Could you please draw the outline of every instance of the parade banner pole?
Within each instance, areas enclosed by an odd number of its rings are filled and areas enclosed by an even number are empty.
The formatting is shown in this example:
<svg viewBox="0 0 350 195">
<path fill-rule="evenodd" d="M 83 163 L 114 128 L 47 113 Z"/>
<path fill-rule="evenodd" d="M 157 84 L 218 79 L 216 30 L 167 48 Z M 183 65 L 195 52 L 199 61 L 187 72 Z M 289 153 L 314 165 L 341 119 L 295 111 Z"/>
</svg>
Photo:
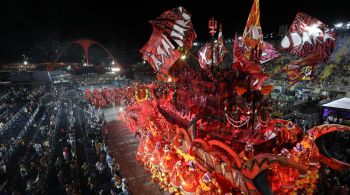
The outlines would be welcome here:
<svg viewBox="0 0 350 195">
<path fill-rule="evenodd" d="M 213 72 L 214 60 L 214 36 L 216 32 L 217 26 L 217 22 L 214 18 L 213 16 L 209 21 L 208 26 L 210 30 L 209 31 L 209 32 L 211 36 L 211 69 Z"/>
</svg>

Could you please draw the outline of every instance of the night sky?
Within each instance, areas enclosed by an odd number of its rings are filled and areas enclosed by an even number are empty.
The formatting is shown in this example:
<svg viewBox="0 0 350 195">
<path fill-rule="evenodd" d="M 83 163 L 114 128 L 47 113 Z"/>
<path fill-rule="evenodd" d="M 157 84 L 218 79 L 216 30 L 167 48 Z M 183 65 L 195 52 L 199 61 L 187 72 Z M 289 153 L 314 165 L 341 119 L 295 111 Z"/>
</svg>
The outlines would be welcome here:
<svg viewBox="0 0 350 195">
<path fill-rule="evenodd" d="M 159 0 L 137 1 L 133 0 L 121 1 L 116 0 L 110 1 L 97 0 L 91 1 L 79 0 L 56 0 L 36 1 L 2 0 L 0 7 L 0 49 L 3 50 L 3 44 L 10 42 L 23 43 L 23 45 L 31 45 L 36 43 L 55 40 L 65 42 L 80 38 L 91 38 L 101 43 L 118 55 L 136 53 L 147 41 L 151 33 L 151 26 L 147 21 L 158 16 L 164 11 L 182 5 L 192 14 L 192 20 L 200 41 L 208 40 L 207 21 L 212 15 L 223 24 L 224 35 L 231 38 L 235 31 L 242 32 L 250 10 L 253 0 L 215 0 L 211 2 L 196 0 Z M 335 0 L 261 0 L 261 20 L 263 32 L 278 32 L 278 26 L 284 24 L 291 24 L 297 12 L 301 11 L 313 16 L 330 25 L 340 21 L 350 21 L 350 11 L 345 1 Z"/>
</svg>

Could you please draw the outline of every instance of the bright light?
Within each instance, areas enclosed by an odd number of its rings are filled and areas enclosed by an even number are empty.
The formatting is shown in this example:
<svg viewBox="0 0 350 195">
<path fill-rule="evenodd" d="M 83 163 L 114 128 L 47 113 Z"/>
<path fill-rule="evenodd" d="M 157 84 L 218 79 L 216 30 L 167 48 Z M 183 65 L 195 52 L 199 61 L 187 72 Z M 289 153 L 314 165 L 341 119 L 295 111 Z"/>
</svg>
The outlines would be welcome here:
<svg viewBox="0 0 350 195">
<path fill-rule="evenodd" d="M 306 30 L 308 31 L 308 34 L 316 37 L 321 34 L 322 34 L 322 32 L 318 27 L 318 25 L 314 24 L 310 26 L 306 26 Z"/>
<path fill-rule="evenodd" d="M 87 66 L 86 62 L 85 64 L 84 62 L 83 66 Z"/>
<path fill-rule="evenodd" d="M 29 63 L 26 61 L 25 60 L 23 64 L 26 65 Z"/>
<path fill-rule="evenodd" d="M 181 58 L 183 60 L 184 60 L 188 57 L 186 55 L 182 55 Z"/>
<path fill-rule="evenodd" d="M 147 61 L 143 60 L 143 64 L 146 64 L 146 62 Z"/>
<path fill-rule="evenodd" d="M 172 82 L 172 78 L 170 76 L 167 81 L 168 82 Z"/>
<path fill-rule="evenodd" d="M 112 67 L 111 70 L 113 72 L 120 72 L 120 68 L 118 67 Z"/>
<path fill-rule="evenodd" d="M 200 44 L 198 42 L 194 42 L 193 45 L 194 46 L 198 46 Z"/>
<path fill-rule="evenodd" d="M 335 24 L 336 29 L 337 28 L 341 28 L 343 25 L 343 23 L 337 23 L 339 24 Z"/>
<path fill-rule="evenodd" d="M 350 21 L 349 24 L 348 22 L 346 26 L 349 27 L 350 27 Z"/>
<path fill-rule="evenodd" d="M 67 68 L 69 71 L 71 68 L 70 64 Z"/>
<path fill-rule="evenodd" d="M 242 40 L 242 37 L 240 36 L 237 38 L 240 40 Z"/>
<path fill-rule="evenodd" d="M 116 62 L 112 61 L 112 65 L 116 64 L 114 63 Z"/>
<path fill-rule="evenodd" d="M 123 107 L 119 107 L 119 111 L 122 112 L 123 112 Z"/>
</svg>

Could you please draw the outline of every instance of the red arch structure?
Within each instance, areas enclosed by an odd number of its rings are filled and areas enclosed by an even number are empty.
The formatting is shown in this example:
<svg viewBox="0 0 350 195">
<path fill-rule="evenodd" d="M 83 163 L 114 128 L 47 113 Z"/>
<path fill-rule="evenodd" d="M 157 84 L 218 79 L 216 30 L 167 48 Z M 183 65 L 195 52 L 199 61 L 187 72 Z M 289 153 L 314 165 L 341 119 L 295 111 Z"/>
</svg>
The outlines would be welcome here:
<svg viewBox="0 0 350 195">
<path fill-rule="evenodd" d="M 81 46 L 83 48 L 86 60 L 86 65 L 90 64 L 89 63 L 89 52 L 88 52 L 90 47 L 93 45 L 96 45 L 102 48 L 109 56 L 115 62 L 115 66 L 121 68 L 119 64 L 117 63 L 112 55 L 109 50 L 104 47 L 103 45 L 96 41 L 89 39 L 80 39 L 73 41 L 67 44 L 57 56 L 54 62 L 55 65 L 56 63 L 60 58 L 69 46 L 76 44 Z"/>
</svg>

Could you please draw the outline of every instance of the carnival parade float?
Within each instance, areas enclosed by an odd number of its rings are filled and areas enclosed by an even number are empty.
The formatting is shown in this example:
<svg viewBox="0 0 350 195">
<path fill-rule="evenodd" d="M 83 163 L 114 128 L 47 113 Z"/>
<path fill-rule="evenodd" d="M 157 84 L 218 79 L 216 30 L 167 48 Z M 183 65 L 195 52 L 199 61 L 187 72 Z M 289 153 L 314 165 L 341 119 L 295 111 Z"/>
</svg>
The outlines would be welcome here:
<svg viewBox="0 0 350 195">
<path fill-rule="evenodd" d="M 151 84 L 134 86 L 134 93 L 125 94 L 131 103 L 127 106 L 122 119 L 129 129 L 139 135 L 140 141 L 137 153 L 137 159 L 151 174 L 154 182 L 158 182 L 161 188 L 175 194 L 314 194 L 319 176 L 319 169 L 322 163 L 336 170 L 350 169 L 350 165 L 331 155 L 324 146 L 325 136 L 336 133 L 346 133 L 350 128 L 339 125 L 323 125 L 314 127 L 305 132 L 292 122 L 271 117 L 271 100 L 270 96 L 273 86 L 263 83 L 270 76 L 263 71 L 261 64 L 280 55 L 276 49 L 264 41 L 260 24 L 259 0 L 255 0 L 253 5 L 241 41 L 236 36 L 233 45 L 233 59 L 229 65 L 223 61 L 226 52 L 220 26 L 216 42 L 214 37 L 218 28 L 217 22 L 213 19 L 208 22 L 212 41 L 202 46 L 197 56 L 191 53 L 191 48 L 196 35 L 192 25 L 191 16 L 182 6 L 165 12 L 155 19 L 150 21 L 153 27 L 153 32 L 149 41 L 141 50 L 144 60 L 147 60 L 157 73 L 157 80 Z M 293 54 L 299 56 L 299 60 L 293 62 L 284 69 L 290 78 L 291 83 L 295 83 L 314 69 L 317 63 L 327 61 L 335 45 L 335 33 L 329 31 L 322 22 L 303 13 L 299 13 L 282 43 L 282 47 Z M 199 60 L 196 67 L 179 58 L 185 54 Z"/>
</svg>

